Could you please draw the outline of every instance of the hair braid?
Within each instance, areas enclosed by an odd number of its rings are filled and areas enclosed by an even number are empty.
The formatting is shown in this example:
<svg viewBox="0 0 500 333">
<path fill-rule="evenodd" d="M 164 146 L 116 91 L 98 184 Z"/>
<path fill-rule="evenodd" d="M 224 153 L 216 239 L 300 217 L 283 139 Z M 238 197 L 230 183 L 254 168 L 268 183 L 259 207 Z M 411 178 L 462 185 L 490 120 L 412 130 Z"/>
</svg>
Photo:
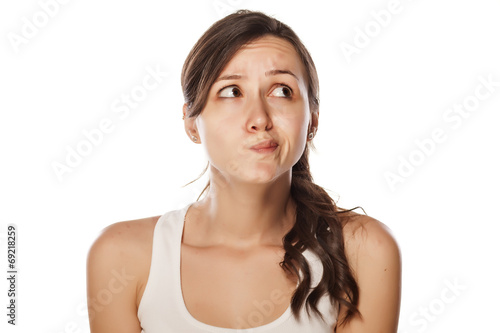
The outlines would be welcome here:
<svg viewBox="0 0 500 333">
<path fill-rule="evenodd" d="M 332 302 L 338 301 L 347 307 L 347 313 L 343 321 L 358 312 L 357 307 L 359 295 L 358 287 L 348 264 L 344 249 L 343 224 L 339 215 L 352 210 L 339 209 L 333 200 L 323 188 L 314 183 L 309 167 L 308 158 L 308 146 L 302 156 L 292 169 L 292 175 L 291 194 L 297 205 L 296 221 L 293 227 L 283 239 L 283 244 L 285 251 L 284 259 L 279 265 L 288 272 L 295 274 L 299 280 L 299 284 L 292 298 L 291 306 L 293 313 L 297 316 L 302 304 L 306 301 L 306 310 L 308 314 L 310 309 L 323 318 L 317 307 L 319 300 L 324 294 L 328 294 Z M 320 258 L 323 268 L 323 275 L 317 286 L 309 294 L 311 281 L 310 269 L 302 253 L 305 249 L 309 249 Z M 299 276 L 298 270 L 303 271 L 303 277 Z"/>
</svg>

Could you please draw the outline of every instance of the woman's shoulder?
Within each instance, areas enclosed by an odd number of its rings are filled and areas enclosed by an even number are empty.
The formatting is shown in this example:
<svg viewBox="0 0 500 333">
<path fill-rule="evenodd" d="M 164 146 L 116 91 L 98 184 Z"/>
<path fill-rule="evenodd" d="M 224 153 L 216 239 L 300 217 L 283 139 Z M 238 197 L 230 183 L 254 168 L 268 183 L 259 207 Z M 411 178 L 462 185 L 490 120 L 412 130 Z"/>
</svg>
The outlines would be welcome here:
<svg viewBox="0 0 500 333">
<path fill-rule="evenodd" d="M 101 230 L 91 247 L 91 251 L 105 251 L 109 255 L 118 255 L 122 256 L 127 254 L 132 255 L 138 251 L 147 250 L 152 244 L 153 235 L 155 226 L 160 216 L 155 216 L 146 218 L 117 222 L 113 223 Z"/>
<path fill-rule="evenodd" d="M 90 247 L 87 256 L 87 266 L 89 272 L 119 272 L 126 271 L 127 276 L 134 276 L 132 283 L 137 283 L 138 288 L 142 285 L 147 277 L 149 270 L 149 266 L 151 259 L 153 236 L 155 226 L 160 216 L 154 216 L 140 219 L 117 222 L 111 224 L 103 229 Z"/>
<path fill-rule="evenodd" d="M 396 332 L 399 312 L 401 281 L 401 259 L 399 247 L 391 231 L 385 224 L 370 216 L 353 213 L 349 213 L 344 219 L 344 232 L 345 252 L 360 292 L 357 307 L 363 317 L 355 316 L 344 326 L 338 327 L 337 332 L 364 332 L 376 327 L 385 332 Z M 346 314 L 347 308 L 341 307 L 341 317 Z"/>
<path fill-rule="evenodd" d="M 398 261 L 400 257 L 400 251 L 397 242 L 390 229 L 382 222 L 368 215 L 360 214 L 351 211 L 343 213 L 343 232 L 346 254 L 352 263 L 357 263 L 375 259 L 379 261 Z"/>
</svg>

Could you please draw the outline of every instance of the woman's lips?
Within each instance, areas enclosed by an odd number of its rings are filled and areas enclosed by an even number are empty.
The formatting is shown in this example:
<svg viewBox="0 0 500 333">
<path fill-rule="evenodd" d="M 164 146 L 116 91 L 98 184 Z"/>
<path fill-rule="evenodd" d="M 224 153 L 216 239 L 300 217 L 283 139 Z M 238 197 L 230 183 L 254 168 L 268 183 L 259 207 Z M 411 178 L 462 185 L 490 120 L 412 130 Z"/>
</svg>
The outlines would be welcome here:
<svg viewBox="0 0 500 333">
<path fill-rule="evenodd" d="M 251 148 L 251 150 L 252 150 L 259 153 L 269 153 L 274 152 L 277 148 L 277 146 L 272 146 L 268 147 L 256 149 L 257 148 Z"/>
<path fill-rule="evenodd" d="M 264 140 L 266 141 L 261 141 L 261 142 L 249 148 L 252 150 L 261 153 L 270 153 L 274 151 L 275 151 L 278 146 L 278 144 L 273 140 Z"/>
<path fill-rule="evenodd" d="M 272 140 L 266 140 L 259 142 L 260 143 L 254 145 L 249 148 L 253 149 L 259 149 L 266 148 L 275 147 L 278 145 L 276 141 Z"/>
</svg>

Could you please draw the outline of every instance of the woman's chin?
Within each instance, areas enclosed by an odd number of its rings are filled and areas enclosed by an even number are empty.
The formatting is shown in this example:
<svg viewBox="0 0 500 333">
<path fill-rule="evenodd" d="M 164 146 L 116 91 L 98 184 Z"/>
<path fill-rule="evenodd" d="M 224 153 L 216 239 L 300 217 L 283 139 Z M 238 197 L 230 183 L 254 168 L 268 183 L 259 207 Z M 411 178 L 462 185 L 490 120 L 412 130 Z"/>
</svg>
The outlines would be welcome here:
<svg viewBox="0 0 500 333">
<path fill-rule="evenodd" d="M 241 182 L 257 184 L 265 184 L 270 183 L 277 180 L 279 176 L 277 168 L 269 166 L 264 168 L 265 167 L 256 168 L 249 170 L 240 170 L 237 176 Z"/>
<path fill-rule="evenodd" d="M 220 170 L 226 182 L 236 182 L 252 184 L 267 184 L 276 181 L 282 174 L 291 169 L 291 166 L 287 169 L 280 166 L 276 161 L 263 162 L 247 161 L 246 163 L 238 162 L 227 163 L 224 171 Z"/>
</svg>

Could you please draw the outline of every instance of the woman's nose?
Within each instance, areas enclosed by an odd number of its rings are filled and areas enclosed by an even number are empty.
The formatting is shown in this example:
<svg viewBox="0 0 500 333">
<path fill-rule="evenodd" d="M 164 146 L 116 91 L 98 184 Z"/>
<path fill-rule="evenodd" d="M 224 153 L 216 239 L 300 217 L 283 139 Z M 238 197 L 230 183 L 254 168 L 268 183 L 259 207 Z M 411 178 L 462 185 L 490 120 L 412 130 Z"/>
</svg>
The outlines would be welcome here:
<svg viewBox="0 0 500 333">
<path fill-rule="evenodd" d="M 270 115 L 270 108 L 265 99 L 265 96 L 262 96 L 260 95 L 255 97 L 248 100 L 249 108 L 248 112 L 247 127 L 248 131 L 263 131 L 268 130 L 272 128 L 272 123 Z"/>
</svg>

